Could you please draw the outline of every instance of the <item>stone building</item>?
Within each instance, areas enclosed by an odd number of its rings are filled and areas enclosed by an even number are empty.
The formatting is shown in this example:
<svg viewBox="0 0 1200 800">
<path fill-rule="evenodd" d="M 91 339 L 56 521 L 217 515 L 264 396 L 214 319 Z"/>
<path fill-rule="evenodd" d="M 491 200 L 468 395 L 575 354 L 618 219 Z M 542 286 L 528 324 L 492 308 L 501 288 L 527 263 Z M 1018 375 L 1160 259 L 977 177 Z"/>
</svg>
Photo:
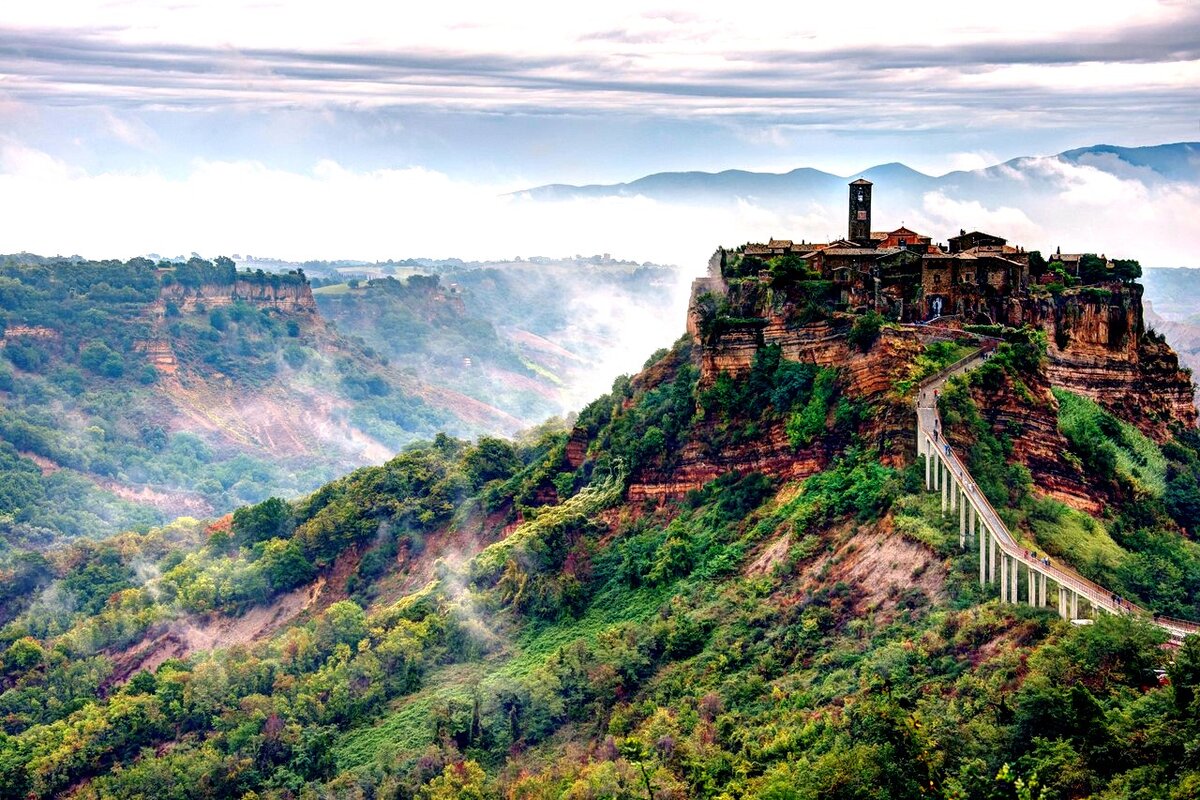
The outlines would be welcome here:
<svg viewBox="0 0 1200 800">
<path fill-rule="evenodd" d="M 873 309 L 905 321 L 926 320 L 941 316 L 956 316 L 967 322 L 992 322 L 1003 317 L 1006 300 L 1029 286 L 1028 254 L 1021 248 L 1009 245 L 1006 239 L 986 232 L 961 230 L 945 247 L 934 243 L 931 237 L 903 226 L 888 232 L 871 232 L 871 205 L 873 184 L 863 178 L 849 183 L 848 232 L 846 239 L 823 244 L 810 244 L 773 239 L 766 244 L 746 244 L 742 254 L 765 259 L 786 254 L 800 255 L 823 279 L 831 282 L 839 307 L 849 310 Z"/>
</svg>

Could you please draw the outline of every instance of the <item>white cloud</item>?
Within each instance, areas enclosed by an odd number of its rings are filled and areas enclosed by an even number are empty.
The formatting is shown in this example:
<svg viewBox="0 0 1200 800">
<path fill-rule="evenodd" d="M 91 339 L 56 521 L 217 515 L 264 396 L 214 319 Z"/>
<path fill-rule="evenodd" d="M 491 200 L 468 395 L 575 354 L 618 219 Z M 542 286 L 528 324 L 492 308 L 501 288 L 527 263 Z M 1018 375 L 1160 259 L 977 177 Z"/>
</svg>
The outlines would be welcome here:
<svg viewBox="0 0 1200 800">
<path fill-rule="evenodd" d="M 78 253 L 94 258 L 127 257 L 148 252 L 221 254 L 246 253 L 290 259 L 445 257 L 476 259 L 610 252 L 620 257 L 680 265 L 687 274 L 700 274 L 715 247 L 778 237 L 819 241 L 844 234 L 843 208 L 802 199 L 770 206 L 741 199 L 720 206 L 661 202 L 639 196 L 544 202 L 504 194 L 514 186 L 467 183 L 425 168 L 355 171 L 327 159 L 306 172 L 291 172 L 248 161 L 196 161 L 182 177 L 168 177 L 157 171 L 87 173 L 35 149 L 11 141 L 0 146 L 0 252 Z M 1055 159 L 1035 159 L 1014 166 L 1022 180 L 1001 177 L 986 197 L 945 190 L 925 194 L 916 208 L 897 208 L 897 220 L 877 219 L 877 228 L 901 221 L 940 239 L 962 227 L 988 229 L 1030 248 L 1088 249 L 1139 257 L 1147 264 L 1182 265 L 1200 251 L 1200 187 L 1178 184 L 1147 185 L 1135 179 Z"/>
<path fill-rule="evenodd" d="M 915 222 L 919 230 L 947 231 L 957 228 L 969 230 L 982 230 L 1002 235 L 1014 242 L 1037 241 L 1044 232 L 1039 225 L 1035 224 L 1023 211 L 1017 208 L 1004 206 L 989 208 L 979 201 L 954 199 L 939 191 L 924 194 L 922 201 L 922 208 Z"/>
<path fill-rule="evenodd" d="M 784 215 L 744 203 L 735 211 L 663 204 L 641 197 L 538 203 L 504 193 L 515 187 L 469 184 L 423 168 L 354 172 L 326 159 L 306 173 L 272 169 L 256 162 L 196 161 L 185 177 L 169 178 L 156 171 L 83 173 L 28 147 L 8 143 L 0 149 L 0 216 L 7 221 L 0 231 L 0 251 L 76 252 L 95 257 L 127 257 L 147 252 L 252 253 L 296 260 L 327 258 L 387 259 L 417 256 L 479 258 L 604 252 L 702 270 L 709 254 L 720 242 L 743 241 L 749 236 L 767 236 L 786 226 Z"/>
<path fill-rule="evenodd" d="M 131 117 L 119 115 L 112 110 L 107 108 L 102 111 L 103 122 L 108 132 L 117 140 L 132 147 L 142 150 L 151 149 L 159 143 L 159 137 L 150 127 L 140 120 Z"/>
</svg>

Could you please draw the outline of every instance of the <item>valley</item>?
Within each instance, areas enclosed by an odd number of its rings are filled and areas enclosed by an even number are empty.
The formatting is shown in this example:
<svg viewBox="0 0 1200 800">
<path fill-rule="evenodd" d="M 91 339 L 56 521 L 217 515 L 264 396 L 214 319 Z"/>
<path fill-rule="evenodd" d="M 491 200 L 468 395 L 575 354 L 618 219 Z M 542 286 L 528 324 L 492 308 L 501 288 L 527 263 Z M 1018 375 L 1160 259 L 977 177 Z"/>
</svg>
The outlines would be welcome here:
<svg viewBox="0 0 1200 800">
<path fill-rule="evenodd" d="M 188 519 L 95 541 L 80 537 L 44 552 L 12 553 L 3 563 L 0 788 L 32 797 L 344 796 L 421 797 L 853 797 L 883 790 L 888 796 L 1005 797 L 1031 786 L 1047 797 L 1113 796 L 1193 780 L 1187 760 L 1168 755 L 1195 738 L 1196 637 L 1182 638 L 1200 619 L 1200 549 L 1192 538 L 1200 509 L 1200 449 L 1190 375 L 1145 322 L 1140 287 L 1130 278 L 1045 288 L 1035 271 L 1004 303 L 1005 321 L 909 323 L 845 306 L 831 282 L 782 253 L 749 263 L 743 247 L 694 283 L 684 336 L 566 420 L 526 429 L 515 438 L 432 436 L 294 499 L 267 497 L 206 523 Z M 332 283 L 312 301 L 330 307 L 292 337 L 314 363 L 349 352 L 397 382 L 384 397 L 469 398 L 517 421 L 538 410 L 583 369 L 577 343 L 603 334 L 550 335 L 563 322 L 459 328 L 468 300 L 501 284 L 466 272 L 436 278 Z M 311 449 L 315 416 L 268 424 L 276 416 L 188 393 L 216 364 L 173 344 L 177 368 L 155 347 L 164 394 L 194 408 L 189 424 L 268 447 Z M 953 445 L 953 472 L 930 464 L 931 445 L 916 448 L 913 413 L 938 388 L 938 437 Z M 942 486 L 967 483 L 992 512 L 969 515 Z M 196 296 L 179 294 L 180 324 L 197 326 Z M 943 372 L 982 347 L 990 354 L 949 378 Z M 1003 563 L 974 544 L 1003 534 Z M 495 368 L 483 381 L 462 368 L 462 358 Z M 485 394 L 523 374 L 507 398 Z M 295 367 L 300 386 L 323 377 Z M 437 337 L 428 353 L 409 345 Z"/>
<path fill-rule="evenodd" d="M 88 262 L 9 256 L 0 270 L 4 293 L 0 345 L 0 389 L 6 399 L 0 422 L 0 521 L 8 546 L 47 547 L 63 537 L 101 537 L 186 516 L 208 517 L 272 495 L 295 497 L 357 466 L 381 463 L 410 443 L 444 430 L 460 436 L 509 435 L 575 408 L 603 361 L 621 349 L 609 319 L 581 312 L 584 281 L 636 314 L 677 303 L 673 270 L 639 265 L 573 262 L 471 266 L 452 261 L 405 277 L 328 284 L 313 294 L 304 272 L 238 272 L 232 260 Z M 512 307 L 542 307 L 522 323 L 531 330 L 517 327 Z"/>
</svg>

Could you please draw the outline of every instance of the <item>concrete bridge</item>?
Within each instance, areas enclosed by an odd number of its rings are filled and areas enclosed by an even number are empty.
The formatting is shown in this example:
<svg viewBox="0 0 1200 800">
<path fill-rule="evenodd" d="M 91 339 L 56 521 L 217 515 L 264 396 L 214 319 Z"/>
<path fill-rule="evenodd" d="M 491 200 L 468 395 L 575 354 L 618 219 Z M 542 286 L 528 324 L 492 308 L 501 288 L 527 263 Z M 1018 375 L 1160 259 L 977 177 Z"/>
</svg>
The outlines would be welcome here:
<svg viewBox="0 0 1200 800">
<path fill-rule="evenodd" d="M 924 456 L 926 490 L 940 492 L 943 514 L 959 515 L 959 547 L 976 549 L 979 557 L 979 581 L 981 586 L 997 586 L 1001 602 L 1015 604 L 1021 602 L 1034 606 L 1049 606 L 1054 602 L 1062 619 L 1077 620 L 1101 612 L 1143 615 L 1165 630 L 1175 642 L 1200 631 L 1198 623 L 1158 616 L 1126 601 L 1114 603 L 1113 592 L 1048 559 L 1035 558 L 1012 534 L 975 482 L 957 455 L 944 440 L 935 397 L 950 377 L 966 372 L 982 363 L 989 354 L 985 347 L 926 380 L 920 387 L 917 400 L 917 455 Z"/>
</svg>

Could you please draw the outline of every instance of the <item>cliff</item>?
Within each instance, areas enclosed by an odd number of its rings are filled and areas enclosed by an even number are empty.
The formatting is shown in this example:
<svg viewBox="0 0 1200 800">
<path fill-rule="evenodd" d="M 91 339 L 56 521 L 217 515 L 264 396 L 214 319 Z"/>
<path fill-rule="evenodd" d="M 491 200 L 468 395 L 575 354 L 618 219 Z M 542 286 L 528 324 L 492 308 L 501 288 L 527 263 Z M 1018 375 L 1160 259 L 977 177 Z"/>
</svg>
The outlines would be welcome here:
<svg viewBox="0 0 1200 800">
<path fill-rule="evenodd" d="M 1195 426 L 1196 416 L 1190 372 L 1180 368 L 1178 357 L 1162 339 L 1146 333 L 1139 285 L 1113 285 L 1025 295 L 1010 299 L 1006 322 L 1015 327 L 1027 324 L 1044 330 L 1048 342 L 1045 369 L 1020 381 L 973 392 L 982 416 L 997 436 L 1011 438 L 1013 460 L 1028 468 L 1039 491 L 1081 510 L 1097 513 L 1105 501 L 1073 462 L 1063 457 L 1068 444 L 1058 429 L 1058 404 L 1050 388 L 1058 387 L 1092 398 L 1160 442 L 1170 438 L 1172 426 Z M 869 417 L 860 421 L 856 434 L 877 448 L 885 462 L 901 464 L 911 458 L 911 400 L 905 395 L 916 357 L 937 340 L 980 341 L 964 331 L 916 325 L 884 326 L 866 352 L 850 342 L 858 315 L 814 310 L 810 284 L 776 289 L 766 277 L 725 281 L 711 275 L 694 282 L 688 324 L 700 390 L 713 385 L 722 372 L 734 377 L 747 375 L 762 348 L 777 344 L 784 359 L 837 369 L 841 391 L 870 409 Z M 833 437 L 800 451 L 791 446 L 782 423 L 766 426 L 754 440 L 716 449 L 703 446 L 714 433 L 711 423 L 702 419 L 692 440 L 685 445 L 675 470 L 634 476 L 631 492 L 633 499 L 680 495 L 728 471 L 759 471 L 788 480 L 803 478 L 825 468 L 847 442 Z M 652 383 L 660 378 L 651 371 L 634 380 Z M 578 457 L 583 447 L 572 441 L 572 453 Z"/>
<path fill-rule="evenodd" d="M 1157 441 L 1165 441 L 1172 425 L 1196 426 L 1197 415 L 1191 374 L 1180 366 L 1178 356 L 1162 338 L 1147 334 L 1143 313 L 1141 285 L 1113 284 L 1100 288 L 1069 289 L 1058 295 L 1031 296 L 1010 301 L 1009 325 L 1031 324 L 1045 331 L 1048 342 L 1047 376 L 1050 384 L 1091 398 L 1116 415 L 1126 419 Z"/>
<path fill-rule="evenodd" d="M 716 287 L 708 278 L 696 281 L 687 326 L 691 336 L 690 361 L 698 369 L 698 393 L 713 386 L 721 372 L 735 379 L 747 376 L 763 348 L 778 345 L 782 359 L 836 370 L 839 394 L 870 410 L 851 430 L 836 429 L 832 407 L 827 417 L 828 431 L 807 447 L 797 448 L 788 438 L 785 418 L 741 420 L 758 428 L 756 435 L 732 443 L 723 438 L 719 421 L 701 414 L 672 469 L 647 469 L 633 475 L 628 495 L 633 501 L 677 498 L 728 472 L 758 472 L 785 480 L 799 480 L 824 470 L 856 437 L 878 449 L 884 462 L 900 466 L 912 455 L 912 419 L 910 402 L 901 386 L 913 375 L 914 361 L 931 342 L 974 337 L 954 331 L 885 327 L 865 352 L 849 340 L 854 316 L 840 313 L 831 318 L 800 322 L 797 303 L 782 293 L 773 293 L 748 282 L 729 286 L 728 314 L 715 321 L 706 317 L 702 297 Z M 671 380 L 669 360 L 664 360 L 632 379 L 636 392 Z M 582 463 L 587 447 L 586 435 L 576 430 L 567 446 L 567 459 L 573 468 Z"/>
<path fill-rule="evenodd" d="M 1178 355 L 1181 363 L 1184 367 L 1193 371 L 1193 376 L 1200 367 L 1200 325 L 1193 321 L 1166 318 L 1156 313 L 1149 301 L 1143 301 L 1146 326 L 1148 330 L 1162 335 Z M 1200 386 L 1197 386 L 1195 398 L 1197 407 L 1200 408 Z"/>
<path fill-rule="evenodd" d="M 240 276 L 231 283 L 208 283 L 193 287 L 175 283 L 163 286 L 160 295 L 161 301 L 175 303 L 181 311 L 192 311 L 201 303 L 209 307 L 228 306 L 239 300 L 264 308 L 272 308 L 285 313 L 317 315 L 317 306 L 308 281 L 276 281 Z"/>
<path fill-rule="evenodd" d="M 1077 463 L 1062 457 L 1070 448 L 1058 425 L 1058 403 L 1046 374 L 1024 375 L 1019 385 L 1007 376 L 997 385 L 989 385 L 986 389 L 976 386 L 969 391 L 982 419 L 997 439 L 1011 442 L 1011 462 L 1026 467 L 1038 492 L 1087 513 L 1100 514 L 1108 498 L 1101 495 L 1113 488 L 1090 482 Z M 959 452 L 967 452 L 974 443 L 965 426 L 951 426 L 948 421 L 947 437 Z"/>
</svg>

